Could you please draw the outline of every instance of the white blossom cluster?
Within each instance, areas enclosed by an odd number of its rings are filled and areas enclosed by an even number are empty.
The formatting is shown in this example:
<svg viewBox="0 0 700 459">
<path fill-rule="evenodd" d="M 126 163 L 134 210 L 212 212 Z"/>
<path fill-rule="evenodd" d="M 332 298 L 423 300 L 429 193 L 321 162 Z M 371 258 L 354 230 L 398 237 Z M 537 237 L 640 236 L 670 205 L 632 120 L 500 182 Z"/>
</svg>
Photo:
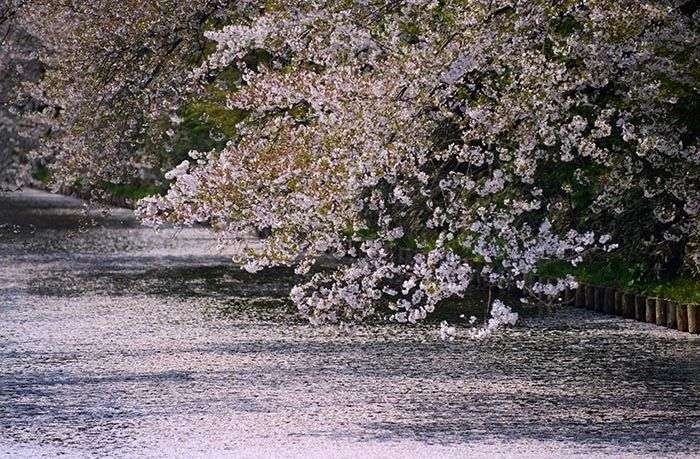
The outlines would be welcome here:
<svg viewBox="0 0 700 459">
<path fill-rule="evenodd" d="M 476 274 L 494 285 L 516 285 L 538 297 L 553 297 L 574 284 L 572 277 L 546 284 L 527 281 L 540 263 L 551 259 L 579 263 L 590 250 L 614 250 L 624 233 L 604 222 L 652 205 L 651 232 L 641 233 L 646 245 L 697 240 L 700 204 L 700 158 L 695 135 L 677 114 L 678 96 L 697 90 L 698 46 L 698 13 L 689 15 L 675 2 L 497 2 L 478 0 L 371 2 L 289 1 L 282 8 L 262 8 L 248 20 L 208 34 L 217 48 L 195 75 L 204 79 L 233 66 L 242 73 L 242 84 L 228 94 L 228 105 L 250 114 L 239 126 L 240 137 L 222 151 L 192 153 L 193 163 L 185 162 L 167 175 L 174 181 L 166 196 L 143 199 L 139 212 L 147 224 L 207 222 L 229 241 L 249 227 L 270 230 L 270 236 L 240 259 L 251 270 L 288 263 L 304 274 L 319 256 L 328 253 L 353 260 L 332 273 L 318 273 L 291 293 L 295 304 L 314 322 L 361 319 L 386 306 L 398 322 L 416 322 L 431 312 L 442 299 L 462 294 Z M 591 219 L 581 218 L 576 203 L 584 189 L 591 193 Z M 396 246 L 415 244 L 417 254 L 408 262 L 398 260 Z M 268 59 L 252 67 L 245 57 L 264 49 Z M 495 302 L 494 324 L 512 320 Z M 665 242 L 653 239 L 662 225 Z"/>
<path fill-rule="evenodd" d="M 344 261 L 335 272 L 316 274 L 295 288 L 292 296 L 299 309 L 316 322 L 360 319 L 376 312 L 390 311 L 396 321 L 416 322 L 432 312 L 443 299 L 461 295 L 476 276 L 498 286 L 515 285 L 536 298 L 557 298 L 574 280 L 532 281 L 539 265 L 550 260 L 579 264 L 592 251 L 622 250 L 647 257 L 659 272 L 685 265 L 700 272 L 700 155 L 697 144 L 700 12 L 685 0 L 631 1 L 358 0 L 338 2 L 329 0 L 149 2 L 98 0 L 90 2 L 13 1 L 22 30 L 40 44 L 38 57 L 45 69 L 41 82 L 23 85 L 26 93 L 41 103 L 32 121 L 51 128 L 40 149 L 59 184 L 122 182 L 136 175 L 148 181 L 159 164 L 168 164 L 185 98 L 214 93 L 226 102 L 219 109 L 245 114 L 231 136 L 216 137 L 223 149 L 196 151 L 164 176 L 172 182 L 166 195 L 142 199 L 138 212 L 146 224 L 209 225 L 226 243 L 243 245 L 239 260 L 250 272 L 276 265 L 294 265 L 298 273 L 307 274 L 319 256 L 330 254 Z M 240 237 L 252 227 L 269 236 L 251 248 Z M 400 256 L 400 247 L 411 247 L 411 257 Z"/>
<path fill-rule="evenodd" d="M 518 319 L 518 313 L 514 312 L 500 300 L 495 299 L 491 307 L 490 317 L 488 320 L 483 326 L 469 329 L 469 337 L 473 339 L 482 339 L 491 335 L 498 330 L 509 325 L 515 325 Z"/>
<path fill-rule="evenodd" d="M 475 340 L 480 340 L 489 337 L 499 330 L 507 326 L 512 326 L 516 324 L 519 317 L 518 313 L 514 312 L 499 299 L 495 299 L 491 305 L 489 319 L 482 325 L 469 328 L 466 331 L 466 337 Z M 439 338 L 444 341 L 454 341 L 459 335 L 458 329 L 455 325 L 451 325 L 446 321 L 441 321 L 438 333 Z M 470 325 L 474 325 L 476 321 L 476 317 L 472 316 L 469 322 Z"/>
</svg>

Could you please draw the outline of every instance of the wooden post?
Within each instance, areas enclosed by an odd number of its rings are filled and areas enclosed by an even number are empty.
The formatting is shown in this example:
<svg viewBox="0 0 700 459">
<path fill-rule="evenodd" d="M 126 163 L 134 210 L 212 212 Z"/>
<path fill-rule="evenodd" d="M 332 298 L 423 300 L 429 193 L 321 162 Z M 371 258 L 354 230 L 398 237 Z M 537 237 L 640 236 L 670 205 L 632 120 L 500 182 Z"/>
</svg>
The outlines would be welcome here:
<svg viewBox="0 0 700 459">
<path fill-rule="evenodd" d="M 615 288 L 605 288 L 605 311 L 607 314 L 614 315 L 616 310 L 615 307 Z"/>
<path fill-rule="evenodd" d="M 595 289 L 592 285 L 587 285 L 585 291 L 586 308 L 591 310 L 595 309 L 594 295 Z"/>
<path fill-rule="evenodd" d="M 586 304 L 585 291 L 585 285 L 583 284 L 579 284 L 576 290 L 575 295 L 575 306 L 580 308 L 584 308 Z"/>
<path fill-rule="evenodd" d="M 667 321 L 666 326 L 672 329 L 676 329 L 677 325 L 676 324 L 676 303 L 672 301 L 666 301 L 667 310 L 666 315 Z"/>
<path fill-rule="evenodd" d="M 656 298 L 655 319 L 655 323 L 660 326 L 666 326 L 667 320 L 666 314 L 667 312 L 667 305 L 668 301 L 660 298 Z"/>
<path fill-rule="evenodd" d="M 656 298 L 650 298 L 646 298 L 645 319 L 646 323 L 656 323 L 656 302 L 657 304 Z"/>
<path fill-rule="evenodd" d="M 635 295 L 630 293 L 623 293 L 622 299 L 623 305 L 623 317 L 630 319 L 635 319 Z"/>
<path fill-rule="evenodd" d="M 620 290 L 615 289 L 614 291 L 614 295 L 615 315 L 620 316 L 624 316 L 623 301 L 623 297 L 624 293 Z"/>
<path fill-rule="evenodd" d="M 635 295 L 635 319 L 638 321 L 645 321 L 646 298 L 641 295 Z"/>
<path fill-rule="evenodd" d="M 573 305 L 575 300 L 576 290 L 572 289 L 571 287 L 567 287 L 564 292 L 564 299 L 567 304 L 569 304 Z"/>
<path fill-rule="evenodd" d="M 677 328 L 679 331 L 686 332 L 688 331 L 688 322 L 687 305 L 678 303 L 676 305 L 676 318 Z"/>
<path fill-rule="evenodd" d="M 605 307 L 604 303 L 605 297 L 605 288 L 597 286 L 594 289 L 594 304 L 596 312 L 605 312 Z"/>
<path fill-rule="evenodd" d="M 688 332 L 694 334 L 700 333 L 700 305 L 696 304 L 686 304 L 688 319 Z"/>
</svg>

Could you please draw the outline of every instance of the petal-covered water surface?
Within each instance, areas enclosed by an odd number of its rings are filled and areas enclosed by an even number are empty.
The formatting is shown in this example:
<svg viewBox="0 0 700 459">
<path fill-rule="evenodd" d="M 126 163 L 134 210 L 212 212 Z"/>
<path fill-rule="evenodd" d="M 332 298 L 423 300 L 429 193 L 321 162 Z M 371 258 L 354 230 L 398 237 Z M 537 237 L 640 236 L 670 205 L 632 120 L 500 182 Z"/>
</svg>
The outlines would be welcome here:
<svg viewBox="0 0 700 459">
<path fill-rule="evenodd" d="M 700 340 L 690 335 L 632 321 L 566 308 L 548 315 L 526 317 L 518 325 L 483 340 L 440 341 L 439 322 L 413 326 L 377 322 L 345 328 L 310 325 L 295 314 L 286 298 L 294 280 L 292 272 L 280 269 L 251 274 L 234 267 L 205 229 L 161 229 L 159 233 L 138 226 L 129 211 L 113 209 L 107 216 L 94 211 L 86 218 L 83 201 L 30 190 L 0 196 L 0 452 L 13 456 L 181 456 L 452 457 L 503 455 L 560 456 L 697 454 L 700 428 Z"/>
</svg>

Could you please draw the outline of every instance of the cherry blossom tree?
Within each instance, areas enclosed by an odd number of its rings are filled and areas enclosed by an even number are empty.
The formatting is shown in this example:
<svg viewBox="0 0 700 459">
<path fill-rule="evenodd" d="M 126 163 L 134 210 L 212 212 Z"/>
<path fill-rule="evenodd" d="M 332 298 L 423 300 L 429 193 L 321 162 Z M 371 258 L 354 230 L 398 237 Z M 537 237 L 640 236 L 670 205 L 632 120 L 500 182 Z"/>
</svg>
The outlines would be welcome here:
<svg viewBox="0 0 700 459">
<path fill-rule="evenodd" d="M 26 90 L 40 99 L 43 106 L 48 108 L 34 114 L 31 121 L 50 126 L 50 133 L 42 138 L 39 154 L 50 165 L 55 185 L 92 188 L 103 182 L 122 184 L 140 180 L 157 180 L 159 166 L 167 163 L 172 117 L 188 90 L 188 75 L 208 46 L 202 35 L 205 28 L 236 10 L 223 0 L 200 0 L 189 2 L 162 0 L 145 2 L 100 0 L 87 2 L 72 0 L 55 1 L 27 0 L 16 11 L 23 28 L 41 43 L 40 59 L 45 68 L 44 78 Z"/>
<path fill-rule="evenodd" d="M 271 236 L 241 259 L 251 271 L 278 264 L 294 264 L 303 273 L 325 252 L 354 260 L 331 273 L 318 273 L 292 291 L 293 302 L 315 322 L 360 319 L 385 306 L 399 322 L 423 319 L 445 298 L 463 293 L 475 275 L 495 285 L 516 285 L 538 296 L 553 296 L 574 282 L 570 278 L 546 284 L 528 280 L 544 260 L 564 260 L 576 264 L 591 249 L 610 251 L 630 233 L 637 246 L 655 247 L 660 262 L 679 259 L 679 249 L 698 233 L 699 169 L 696 128 L 680 115 L 697 96 L 697 13 L 676 2 L 519 2 L 414 0 L 383 2 L 286 2 L 283 6 L 261 8 L 256 16 L 207 34 L 218 46 L 195 74 L 204 79 L 235 66 L 242 76 L 241 84 L 229 93 L 228 104 L 250 114 L 223 152 L 196 153 L 168 174 L 173 183 L 167 195 L 143 200 L 139 211 L 147 224 L 207 222 L 232 244 L 246 227 L 269 228 Z M 631 214 L 650 228 L 615 228 Z M 262 49 L 268 60 L 252 68 L 245 57 Z M 414 246 L 416 254 L 407 261 L 397 256 L 401 246 Z"/>
<path fill-rule="evenodd" d="M 28 166 L 27 153 L 33 146 L 40 133 L 39 127 L 22 117 L 22 113 L 39 109 L 32 98 L 21 93 L 23 84 L 39 80 L 40 68 L 36 54 L 38 44 L 35 39 L 26 32 L 17 21 L 18 10 L 23 6 L 23 2 L 16 0 L 1 0 L 0 5 L 0 176 L 0 191 L 17 189 L 29 179 L 30 168 Z"/>
<path fill-rule="evenodd" d="M 42 41 L 47 72 L 34 90 L 54 112 L 40 121 L 53 126 L 41 149 L 52 160 L 58 183 L 122 182 L 136 177 L 156 179 L 158 168 L 172 160 L 167 154 L 191 100 L 216 95 L 220 111 L 236 122 L 211 150 L 196 150 L 164 176 L 172 182 L 166 194 L 143 199 L 137 211 L 146 224 L 210 225 L 226 244 L 243 245 L 237 260 L 253 271 L 276 265 L 292 265 L 304 275 L 322 255 L 346 260 L 334 270 L 316 273 L 292 290 L 292 301 L 313 322 L 357 320 L 386 311 L 399 322 L 416 322 L 431 313 L 447 298 L 461 296 L 477 276 L 494 286 L 515 286 L 541 300 L 558 298 L 561 291 L 576 284 L 572 276 L 545 282 L 535 278 L 545 262 L 581 263 L 588 255 L 616 250 L 625 257 L 643 256 L 649 272 L 657 276 L 700 267 L 700 155 L 697 149 L 698 78 L 698 14 L 695 2 L 670 0 L 516 1 L 470 0 L 241 1 L 151 2 L 54 2 L 32 0 L 22 14 L 26 30 Z M 502 302 L 491 298 L 493 327 L 514 321 Z M 270 235 L 253 248 L 240 236 L 252 227 Z"/>
</svg>

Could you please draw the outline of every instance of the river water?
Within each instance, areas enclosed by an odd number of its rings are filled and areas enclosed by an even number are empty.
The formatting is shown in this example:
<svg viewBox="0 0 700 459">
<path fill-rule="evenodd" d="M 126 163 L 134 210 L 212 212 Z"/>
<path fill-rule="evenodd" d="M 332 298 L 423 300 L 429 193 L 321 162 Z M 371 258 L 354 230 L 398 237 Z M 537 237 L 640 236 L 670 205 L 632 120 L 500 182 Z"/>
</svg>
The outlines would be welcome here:
<svg viewBox="0 0 700 459">
<path fill-rule="evenodd" d="M 154 231 L 138 226 L 128 210 L 114 210 L 103 216 L 76 199 L 28 190 L 0 196 L 0 454 L 12 457 L 107 457 L 485 457 L 693 456 L 700 453 L 700 339 L 687 334 L 586 311 L 564 308 L 550 314 L 529 315 L 516 327 L 485 340 L 440 341 L 435 322 L 412 327 L 378 323 L 347 328 L 313 327 L 296 317 L 285 298 L 292 281 L 289 271 L 275 269 L 256 276 L 237 270 L 204 229 Z"/>
</svg>

